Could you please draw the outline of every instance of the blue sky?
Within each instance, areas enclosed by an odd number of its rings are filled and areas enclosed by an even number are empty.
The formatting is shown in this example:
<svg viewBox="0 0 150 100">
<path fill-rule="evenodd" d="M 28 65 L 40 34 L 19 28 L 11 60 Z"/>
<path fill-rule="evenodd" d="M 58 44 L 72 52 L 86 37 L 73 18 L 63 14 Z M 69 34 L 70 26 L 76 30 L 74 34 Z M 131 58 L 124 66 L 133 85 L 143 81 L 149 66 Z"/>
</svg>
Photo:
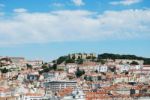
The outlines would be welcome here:
<svg viewBox="0 0 150 100">
<path fill-rule="evenodd" d="M 130 54 L 134 54 L 139 56 L 150 57 L 150 52 L 149 54 L 150 47 L 149 42 L 150 44 L 150 0 L 43 0 L 0 0 L 0 56 L 23 56 L 29 59 L 41 59 L 49 61 L 63 55 L 70 53 L 80 52 L 84 52 L 91 53 L 91 52 L 98 53 L 103 53 L 107 52 L 109 53 Z"/>
</svg>

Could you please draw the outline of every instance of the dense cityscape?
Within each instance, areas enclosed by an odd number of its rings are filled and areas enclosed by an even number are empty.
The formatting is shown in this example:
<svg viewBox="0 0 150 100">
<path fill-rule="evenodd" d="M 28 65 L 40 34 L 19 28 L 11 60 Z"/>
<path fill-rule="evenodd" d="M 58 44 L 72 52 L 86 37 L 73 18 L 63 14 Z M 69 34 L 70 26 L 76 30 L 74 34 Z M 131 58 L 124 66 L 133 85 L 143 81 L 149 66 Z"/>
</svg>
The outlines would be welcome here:
<svg viewBox="0 0 150 100">
<path fill-rule="evenodd" d="M 106 54 L 97 55 L 93 53 L 76 53 L 62 56 L 57 59 L 50 62 L 45 62 L 41 60 L 28 60 L 23 57 L 7 57 L 1 56 L 0 59 L 0 100 L 150 100 L 150 65 L 141 57 L 137 57 L 133 55 L 120 55 L 110 54 L 104 53 Z"/>
<path fill-rule="evenodd" d="M 0 100 L 150 100 L 150 0 L 0 0 Z"/>
</svg>

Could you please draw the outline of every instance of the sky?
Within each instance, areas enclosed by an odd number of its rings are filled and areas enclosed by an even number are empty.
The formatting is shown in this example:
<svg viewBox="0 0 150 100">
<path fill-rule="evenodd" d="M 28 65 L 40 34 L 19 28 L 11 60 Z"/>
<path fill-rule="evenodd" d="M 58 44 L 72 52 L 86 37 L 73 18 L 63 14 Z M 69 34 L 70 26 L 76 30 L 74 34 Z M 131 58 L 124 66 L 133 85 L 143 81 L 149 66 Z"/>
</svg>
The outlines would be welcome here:
<svg viewBox="0 0 150 100">
<path fill-rule="evenodd" d="M 64 55 L 71 53 L 94 53 L 99 54 L 104 53 L 127 54 L 132 54 L 145 57 L 150 57 L 150 0 L 0 0 L 0 56 L 15 56 L 24 57 L 31 60 L 37 59 L 41 59 L 46 61 L 50 61 Z"/>
</svg>

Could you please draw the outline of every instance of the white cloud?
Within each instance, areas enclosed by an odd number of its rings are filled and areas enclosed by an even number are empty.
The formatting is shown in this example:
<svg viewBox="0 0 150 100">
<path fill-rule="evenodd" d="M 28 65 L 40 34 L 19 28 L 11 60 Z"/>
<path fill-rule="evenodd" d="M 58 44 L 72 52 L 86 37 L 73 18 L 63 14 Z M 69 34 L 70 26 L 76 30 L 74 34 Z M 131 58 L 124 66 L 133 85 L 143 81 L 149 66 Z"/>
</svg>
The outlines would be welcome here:
<svg viewBox="0 0 150 100">
<path fill-rule="evenodd" d="M 21 8 L 17 8 L 13 10 L 15 13 L 23 13 L 27 12 L 27 9 Z"/>
<path fill-rule="evenodd" d="M 142 0 L 123 0 L 119 1 L 114 1 L 110 2 L 110 4 L 115 5 L 122 5 L 126 6 L 138 3 L 142 2 Z"/>
<path fill-rule="evenodd" d="M 0 7 L 5 7 L 5 5 L 4 4 L 0 4 Z"/>
<path fill-rule="evenodd" d="M 82 1 L 84 0 L 72 0 L 73 3 L 77 6 L 82 6 L 86 4 Z"/>
<path fill-rule="evenodd" d="M 79 10 L 77 10 L 73 11 L 69 10 L 61 11 L 55 11 L 47 13 L 28 13 L 30 12 L 16 14 L 10 18 L 5 19 L 4 15 L 0 20 L 0 45 L 18 44 L 31 43 L 44 43 L 57 42 L 64 41 L 62 42 L 71 41 L 97 41 L 111 39 L 142 38 L 146 38 L 144 37 L 150 38 L 150 10 L 134 10 L 112 11 L 107 11 L 102 14 L 94 13 L 89 11 Z"/>
<path fill-rule="evenodd" d="M 56 7 L 63 7 L 65 5 L 61 3 L 53 3 L 52 5 Z"/>
</svg>

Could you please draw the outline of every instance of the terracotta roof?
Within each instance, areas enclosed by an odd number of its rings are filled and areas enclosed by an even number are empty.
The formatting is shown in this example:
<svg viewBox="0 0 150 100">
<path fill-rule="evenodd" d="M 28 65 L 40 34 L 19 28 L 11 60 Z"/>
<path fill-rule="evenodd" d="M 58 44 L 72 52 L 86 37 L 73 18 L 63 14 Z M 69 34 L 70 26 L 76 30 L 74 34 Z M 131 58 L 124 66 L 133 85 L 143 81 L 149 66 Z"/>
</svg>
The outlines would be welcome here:
<svg viewBox="0 0 150 100">
<path fill-rule="evenodd" d="M 58 94 L 60 97 L 64 97 L 66 95 L 70 94 L 73 90 L 73 89 L 69 87 L 64 89 L 63 89 L 58 92 Z"/>
<path fill-rule="evenodd" d="M 83 62 L 85 63 L 78 65 L 82 67 L 87 66 L 94 66 L 99 65 L 95 62 Z"/>
<path fill-rule="evenodd" d="M 10 91 L 9 88 L 0 87 L 0 92 L 9 92 Z"/>
<path fill-rule="evenodd" d="M 0 100 L 15 100 L 16 98 L 16 96 L 12 96 L 8 97 L 0 97 Z"/>
<path fill-rule="evenodd" d="M 105 99 L 103 100 L 109 99 L 112 97 L 108 95 L 107 92 L 103 91 L 99 92 L 86 92 L 86 100 L 98 100 Z"/>
<path fill-rule="evenodd" d="M 36 93 L 28 93 L 24 95 L 28 96 L 44 96 L 42 94 Z"/>
<path fill-rule="evenodd" d="M 150 65 L 143 65 L 143 67 L 150 67 Z"/>
</svg>

